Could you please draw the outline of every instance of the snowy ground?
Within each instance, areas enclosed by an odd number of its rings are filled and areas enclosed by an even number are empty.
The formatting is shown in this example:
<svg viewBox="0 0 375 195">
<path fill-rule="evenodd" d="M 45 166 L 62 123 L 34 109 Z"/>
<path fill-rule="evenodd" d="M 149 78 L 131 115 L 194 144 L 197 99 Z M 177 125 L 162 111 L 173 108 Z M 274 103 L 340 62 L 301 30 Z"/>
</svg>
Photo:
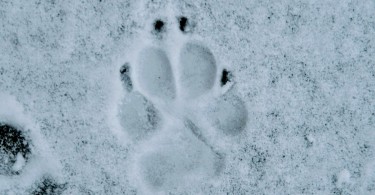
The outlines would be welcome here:
<svg viewBox="0 0 375 195">
<path fill-rule="evenodd" d="M 185 0 L 177 1 L 147 0 L 130 2 L 109 0 L 33 1 L 0 1 L 0 194 L 375 194 L 375 4 L 374 0 L 354 1 L 254 1 L 201 1 Z"/>
</svg>

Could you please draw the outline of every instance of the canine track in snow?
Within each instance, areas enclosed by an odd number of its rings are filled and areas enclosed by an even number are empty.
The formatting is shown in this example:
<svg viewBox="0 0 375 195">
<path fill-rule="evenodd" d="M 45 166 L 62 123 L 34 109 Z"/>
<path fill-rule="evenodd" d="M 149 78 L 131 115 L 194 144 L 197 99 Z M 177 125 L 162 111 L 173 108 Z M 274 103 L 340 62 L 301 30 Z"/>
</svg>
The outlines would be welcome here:
<svg viewBox="0 0 375 195">
<path fill-rule="evenodd" d="M 119 109 L 119 119 L 124 132 L 133 140 L 137 150 L 134 154 L 131 175 L 137 184 L 149 190 L 167 190 L 177 187 L 184 183 L 188 185 L 197 184 L 201 181 L 215 177 L 219 174 L 225 165 L 225 155 L 220 152 L 212 146 L 206 131 L 207 126 L 196 119 L 194 115 L 204 118 L 209 122 L 210 126 L 223 136 L 235 136 L 241 134 L 245 128 L 247 119 L 247 110 L 244 103 L 231 89 L 221 95 L 214 94 L 214 87 L 224 88 L 230 84 L 232 78 L 227 77 L 230 72 L 226 69 L 222 69 L 223 75 L 219 75 L 219 69 L 214 55 L 209 48 L 200 42 L 189 39 L 174 49 L 163 42 L 168 42 L 168 33 L 177 33 L 177 31 L 167 32 L 167 23 L 157 19 L 153 24 L 155 29 L 151 33 L 158 33 L 156 39 L 157 43 L 144 45 L 136 53 L 135 61 L 124 63 L 120 69 L 120 76 L 127 96 L 121 103 Z M 192 30 L 183 25 L 189 24 L 188 18 L 184 17 L 183 24 L 175 24 L 176 29 L 180 29 L 181 36 L 186 36 L 186 29 Z M 204 100 L 210 100 L 205 105 Z"/>
</svg>

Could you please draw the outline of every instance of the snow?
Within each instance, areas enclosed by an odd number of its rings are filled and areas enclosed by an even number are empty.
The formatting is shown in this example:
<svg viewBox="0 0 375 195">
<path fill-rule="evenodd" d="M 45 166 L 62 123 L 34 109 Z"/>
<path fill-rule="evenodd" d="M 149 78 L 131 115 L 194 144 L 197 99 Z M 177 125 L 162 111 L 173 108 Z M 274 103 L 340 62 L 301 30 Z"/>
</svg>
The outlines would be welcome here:
<svg viewBox="0 0 375 195">
<path fill-rule="evenodd" d="M 16 158 L 16 162 L 14 163 L 13 168 L 12 166 L 13 171 L 20 171 L 23 167 L 24 166 L 26 161 L 22 155 L 23 154 L 18 153 Z"/>
<path fill-rule="evenodd" d="M 11 157 L 0 148 L 0 169 L 10 163 L 15 175 L 0 175 L 0 194 L 30 194 L 46 178 L 51 178 L 62 194 L 334 194 L 375 194 L 374 148 L 375 144 L 375 71 L 374 50 L 375 34 L 375 1 L 322 1 L 317 0 L 305 2 L 290 0 L 276 1 L 168 1 L 156 0 L 128 1 L 0 1 L 0 122 L 13 126 L 24 134 L 32 146 L 29 160 L 18 154 L 15 162 L 10 162 Z M 221 87 L 221 75 L 224 68 L 232 75 L 230 82 Z M 185 31 L 181 33 L 179 21 L 182 16 L 188 19 Z M 163 30 L 158 32 L 153 25 L 157 19 L 164 22 Z M 126 63 L 130 71 L 121 77 L 120 71 Z"/>
<path fill-rule="evenodd" d="M 341 186 L 345 183 L 349 183 L 350 181 L 351 174 L 350 173 L 347 169 L 345 169 L 341 171 L 338 176 L 338 180 L 337 182 L 339 187 L 343 187 Z"/>
</svg>

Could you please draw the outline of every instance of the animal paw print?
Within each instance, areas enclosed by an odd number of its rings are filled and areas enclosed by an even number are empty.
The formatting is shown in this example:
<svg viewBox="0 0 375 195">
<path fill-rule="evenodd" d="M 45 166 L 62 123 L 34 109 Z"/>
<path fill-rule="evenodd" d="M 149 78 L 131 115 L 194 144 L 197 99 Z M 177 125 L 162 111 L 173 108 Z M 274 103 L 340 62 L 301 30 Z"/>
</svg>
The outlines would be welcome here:
<svg viewBox="0 0 375 195">
<path fill-rule="evenodd" d="M 21 171 L 27 161 L 28 161 L 31 154 L 31 149 L 29 144 L 22 132 L 18 130 L 14 127 L 7 124 L 0 123 L 0 175 L 18 175 Z"/>
<path fill-rule="evenodd" d="M 185 17 L 180 17 L 175 28 L 167 28 L 165 21 L 157 20 L 153 23 L 154 27 L 151 31 L 150 41 L 143 40 L 144 44 L 131 55 L 136 59 L 131 59 L 120 68 L 121 79 L 126 92 L 126 95 L 119 107 L 119 117 L 123 130 L 134 142 L 132 165 L 129 171 L 131 179 L 138 187 L 149 192 L 160 191 L 168 191 L 178 189 L 187 189 L 193 185 L 196 190 L 198 185 L 218 176 L 224 167 L 225 156 L 218 148 L 213 145 L 212 133 L 228 137 L 240 135 L 245 129 L 247 118 L 247 110 L 243 101 L 236 95 L 232 86 L 233 82 L 231 73 L 226 69 L 218 65 L 215 57 L 211 50 L 200 42 L 186 37 L 188 33 L 192 32 L 193 26 L 186 26 L 192 23 Z"/>
<path fill-rule="evenodd" d="M 65 188 L 65 184 L 56 181 L 54 177 L 55 167 L 57 165 L 52 156 L 47 153 L 48 149 L 36 128 L 27 116 L 23 112 L 22 106 L 11 96 L 0 93 L 0 99 L 2 100 L 0 103 L 0 194 L 31 194 L 35 195 L 56 194 L 61 194 Z"/>
</svg>

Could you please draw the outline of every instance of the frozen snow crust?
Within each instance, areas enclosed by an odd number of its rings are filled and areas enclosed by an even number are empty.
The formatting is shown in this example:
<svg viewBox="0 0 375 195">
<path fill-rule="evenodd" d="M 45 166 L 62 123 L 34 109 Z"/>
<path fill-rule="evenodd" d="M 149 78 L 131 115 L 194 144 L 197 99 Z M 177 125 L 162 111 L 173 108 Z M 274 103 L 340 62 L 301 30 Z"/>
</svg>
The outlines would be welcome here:
<svg viewBox="0 0 375 195">
<path fill-rule="evenodd" d="M 104 0 L 92 1 L 75 0 L 61 1 L 20 1 L 0 1 L 0 143 L 0 194 L 374 194 L 375 186 L 374 130 L 375 88 L 374 50 L 375 34 L 374 20 L 375 6 L 372 0 L 358 1 L 235 1 L 199 0 L 163 1 L 159 0 L 129 1 Z"/>
</svg>

